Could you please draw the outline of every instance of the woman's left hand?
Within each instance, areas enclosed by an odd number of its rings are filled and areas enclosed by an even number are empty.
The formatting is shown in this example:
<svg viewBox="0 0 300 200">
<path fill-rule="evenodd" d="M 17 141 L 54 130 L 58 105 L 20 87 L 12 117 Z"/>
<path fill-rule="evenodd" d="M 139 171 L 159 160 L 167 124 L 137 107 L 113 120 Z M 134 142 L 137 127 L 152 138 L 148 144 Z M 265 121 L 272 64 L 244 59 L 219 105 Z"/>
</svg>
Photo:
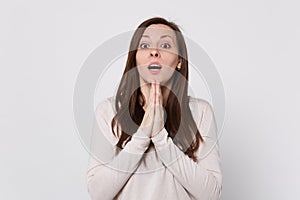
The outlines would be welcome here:
<svg viewBox="0 0 300 200">
<path fill-rule="evenodd" d="M 152 133 L 151 137 L 153 137 L 161 131 L 164 127 L 164 115 L 163 100 L 163 96 L 161 91 L 160 84 L 157 82 L 151 83 L 154 84 L 154 105 L 155 110 L 154 111 L 154 120 L 153 124 Z"/>
</svg>

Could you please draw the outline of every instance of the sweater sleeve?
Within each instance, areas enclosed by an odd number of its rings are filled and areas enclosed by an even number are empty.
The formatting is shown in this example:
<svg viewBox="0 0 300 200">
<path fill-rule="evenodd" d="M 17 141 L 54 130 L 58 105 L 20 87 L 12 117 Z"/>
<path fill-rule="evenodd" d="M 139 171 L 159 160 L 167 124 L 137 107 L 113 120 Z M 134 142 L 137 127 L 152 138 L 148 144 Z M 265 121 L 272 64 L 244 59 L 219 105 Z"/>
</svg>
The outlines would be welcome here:
<svg viewBox="0 0 300 200">
<path fill-rule="evenodd" d="M 94 128 L 91 147 L 90 151 L 91 155 L 87 172 L 87 179 L 88 191 L 92 200 L 108 200 L 114 199 L 132 175 L 138 166 L 142 158 L 150 143 L 150 138 L 144 135 L 140 129 L 133 135 L 131 139 L 124 147 L 121 151 L 116 146 L 118 140 L 112 133 L 110 124 L 113 116 L 111 106 L 107 100 L 98 106 L 96 110 L 96 118 L 97 124 Z"/>
<path fill-rule="evenodd" d="M 168 137 L 168 133 L 165 128 L 158 134 L 154 137 L 152 139 L 159 157 L 162 162 L 175 178 L 188 192 L 193 199 L 210 200 L 216 200 L 220 198 L 222 186 L 222 180 L 219 150 L 217 139 L 217 129 L 213 111 L 211 106 L 208 101 L 203 112 L 203 117 L 197 126 L 204 140 L 204 143 L 200 143 L 200 147 L 197 151 L 198 162 L 195 162 L 191 159 L 179 148 L 174 144 L 172 139 Z M 200 110 L 198 108 L 196 112 Z"/>
</svg>

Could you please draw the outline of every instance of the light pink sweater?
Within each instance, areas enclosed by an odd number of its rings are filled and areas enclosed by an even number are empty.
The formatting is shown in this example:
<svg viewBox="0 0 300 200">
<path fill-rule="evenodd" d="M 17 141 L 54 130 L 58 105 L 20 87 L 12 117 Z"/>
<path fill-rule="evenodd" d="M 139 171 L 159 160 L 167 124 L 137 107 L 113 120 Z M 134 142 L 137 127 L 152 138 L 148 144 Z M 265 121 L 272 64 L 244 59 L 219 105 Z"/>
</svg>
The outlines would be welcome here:
<svg viewBox="0 0 300 200">
<path fill-rule="evenodd" d="M 151 139 L 144 135 L 139 128 L 121 152 L 116 146 L 118 138 L 114 136 L 111 130 L 111 121 L 115 114 L 114 98 L 110 97 L 99 104 L 96 110 L 96 118 L 99 129 L 93 137 L 92 151 L 87 173 L 87 183 L 90 196 L 92 200 L 109 200 L 113 199 L 128 200 L 187 200 L 191 199 L 212 200 L 216 200 L 220 198 L 222 187 L 222 178 L 219 152 L 218 148 L 216 123 L 212 107 L 207 101 L 201 99 L 191 98 L 189 103 L 193 117 L 202 136 L 205 142 L 201 143 L 197 152 L 198 162 L 195 162 L 182 152 L 181 147 L 177 147 L 170 138 L 165 128 L 161 132 Z M 148 148 L 151 140 L 154 145 Z"/>
</svg>

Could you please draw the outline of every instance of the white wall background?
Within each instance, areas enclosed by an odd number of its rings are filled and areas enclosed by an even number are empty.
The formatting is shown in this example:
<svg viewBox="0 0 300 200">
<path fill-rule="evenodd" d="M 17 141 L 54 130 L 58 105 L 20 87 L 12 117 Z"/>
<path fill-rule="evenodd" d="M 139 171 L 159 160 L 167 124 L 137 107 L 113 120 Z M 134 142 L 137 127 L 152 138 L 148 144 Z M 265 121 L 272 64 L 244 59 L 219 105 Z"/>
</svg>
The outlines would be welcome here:
<svg viewBox="0 0 300 200">
<path fill-rule="evenodd" d="M 186 35 L 203 46 L 214 61 L 223 79 L 226 95 L 226 123 L 220 140 L 223 174 L 223 185 L 222 200 L 264 200 L 299 199 L 300 160 L 299 133 L 298 125 L 300 113 L 299 74 L 300 27 L 299 22 L 300 17 L 298 2 L 290 0 L 208 1 L 143 1 L 50 1 L 46 2 L 35 0 L 0 1 L 0 89 L 1 93 L 0 116 L 1 129 L 0 148 L 0 199 L 12 200 L 23 199 L 67 199 L 80 200 L 89 198 L 86 187 L 85 176 L 88 158 L 88 154 L 81 144 L 74 127 L 72 111 L 72 94 L 77 75 L 83 62 L 94 49 L 107 39 L 122 32 L 134 29 L 138 24 L 149 17 L 161 16 L 174 21 L 180 25 Z"/>
</svg>

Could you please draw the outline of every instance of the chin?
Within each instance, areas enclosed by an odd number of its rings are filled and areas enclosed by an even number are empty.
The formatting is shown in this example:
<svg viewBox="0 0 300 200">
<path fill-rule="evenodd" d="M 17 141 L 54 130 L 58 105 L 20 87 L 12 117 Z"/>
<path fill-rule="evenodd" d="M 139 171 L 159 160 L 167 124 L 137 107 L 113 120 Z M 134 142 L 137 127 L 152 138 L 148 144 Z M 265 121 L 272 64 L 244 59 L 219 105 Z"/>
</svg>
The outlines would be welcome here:
<svg viewBox="0 0 300 200">
<path fill-rule="evenodd" d="M 149 79 L 149 78 L 145 80 L 145 82 L 150 84 L 151 83 L 154 81 L 159 82 L 161 84 L 165 84 L 169 82 L 171 80 L 169 79 L 165 80 L 167 79 L 155 78 Z"/>
<path fill-rule="evenodd" d="M 148 76 L 144 77 L 140 77 L 142 78 L 142 82 L 146 83 L 147 84 L 151 84 L 153 81 L 157 81 L 158 82 L 162 85 L 167 85 L 171 83 L 172 77 L 173 76 L 169 77 L 155 76 L 150 77 Z"/>
</svg>

